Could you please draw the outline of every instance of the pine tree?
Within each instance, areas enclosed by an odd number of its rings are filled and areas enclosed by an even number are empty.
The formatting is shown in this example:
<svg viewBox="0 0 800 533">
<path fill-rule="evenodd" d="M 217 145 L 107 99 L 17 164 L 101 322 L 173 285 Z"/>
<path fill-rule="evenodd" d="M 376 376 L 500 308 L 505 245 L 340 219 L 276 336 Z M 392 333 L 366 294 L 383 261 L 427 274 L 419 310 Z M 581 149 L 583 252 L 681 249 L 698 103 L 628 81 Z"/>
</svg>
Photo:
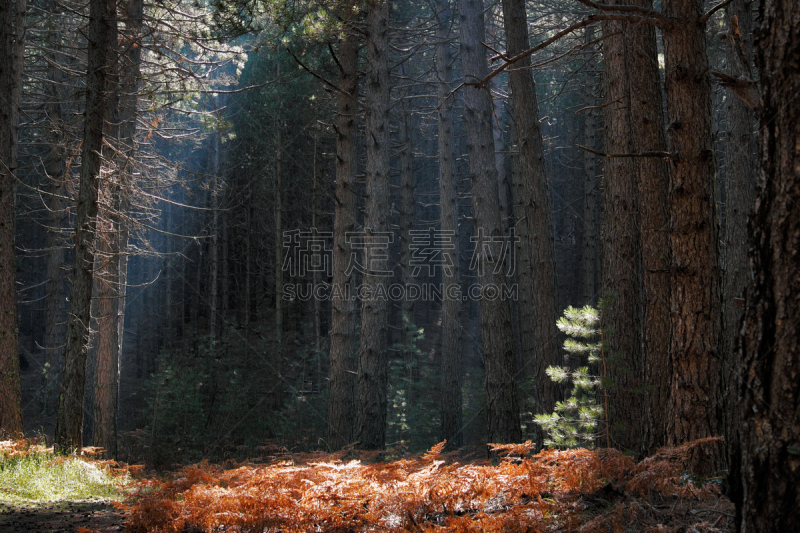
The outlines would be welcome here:
<svg viewBox="0 0 800 533">
<path fill-rule="evenodd" d="M 586 361 L 590 365 L 601 363 L 602 376 L 591 374 L 589 366 L 581 366 L 571 372 L 567 367 L 549 366 L 546 371 L 551 380 L 557 383 L 564 383 L 568 380 L 572 381 L 572 395 L 564 401 L 557 402 L 553 413 L 536 415 L 535 420 L 549 436 L 544 442 L 545 446 L 574 448 L 579 447 L 593 448 L 595 440 L 598 436 L 596 431 L 601 417 L 606 417 L 604 422 L 606 447 L 610 447 L 608 432 L 607 407 L 608 403 L 606 389 L 601 381 L 606 375 L 606 363 L 603 342 L 603 333 L 599 310 L 587 305 L 580 310 L 569 306 L 557 323 L 557 328 L 569 337 L 563 345 L 568 359 L 572 356 L 582 363 Z M 603 390 L 604 406 L 598 404 L 596 391 L 599 387 Z"/>
</svg>

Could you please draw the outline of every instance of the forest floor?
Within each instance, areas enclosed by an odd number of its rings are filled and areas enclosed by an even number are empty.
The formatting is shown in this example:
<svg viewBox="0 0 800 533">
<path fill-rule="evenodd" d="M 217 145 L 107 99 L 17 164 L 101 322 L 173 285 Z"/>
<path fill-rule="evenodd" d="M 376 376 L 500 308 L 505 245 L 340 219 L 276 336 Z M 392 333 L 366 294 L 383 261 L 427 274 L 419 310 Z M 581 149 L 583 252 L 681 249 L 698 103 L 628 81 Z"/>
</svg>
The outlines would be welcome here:
<svg viewBox="0 0 800 533">
<path fill-rule="evenodd" d="M 130 533 L 269 532 L 309 532 L 332 533 L 379 531 L 416 532 L 552 532 L 721 533 L 734 531 L 734 506 L 722 493 L 721 477 L 705 478 L 685 470 L 695 448 L 720 445 L 720 439 L 714 437 L 663 450 L 637 463 L 614 449 L 545 450 L 532 456 L 530 443 L 494 447 L 499 456 L 492 461 L 461 457 L 458 453 L 443 453 L 444 442 L 421 455 L 384 462 L 379 455 L 349 451 L 335 453 L 287 454 L 222 467 L 205 462 L 168 473 L 144 475 L 142 468 L 82 458 L 88 464 L 77 471 L 105 468 L 126 482 L 118 504 L 107 498 L 77 498 L 33 503 L 7 497 L 12 491 L 0 484 L 0 533 L 106 533 L 125 531 Z M 56 458 L 46 464 L 62 464 L 68 460 Z"/>
<path fill-rule="evenodd" d="M 103 501 L 63 501 L 32 504 L 14 504 L 0 503 L 0 533 L 78 533 L 82 530 L 104 533 L 112 533 L 124 531 L 124 516 L 121 510 L 115 508 L 111 502 Z"/>
</svg>

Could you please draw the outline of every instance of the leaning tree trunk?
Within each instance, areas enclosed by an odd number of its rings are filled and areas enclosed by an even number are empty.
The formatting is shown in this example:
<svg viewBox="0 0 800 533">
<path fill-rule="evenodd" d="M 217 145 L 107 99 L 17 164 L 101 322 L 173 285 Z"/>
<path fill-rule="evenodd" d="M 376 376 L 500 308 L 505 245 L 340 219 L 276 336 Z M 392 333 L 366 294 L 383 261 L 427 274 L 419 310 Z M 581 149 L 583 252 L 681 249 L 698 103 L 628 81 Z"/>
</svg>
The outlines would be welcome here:
<svg viewBox="0 0 800 533">
<path fill-rule="evenodd" d="M 460 43 L 465 86 L 464 90 L 465 124 L 469 160 L 475 232 L 478 240 L 475 244 L 479 282 L 484 288 L 490 286 L 503 287 L 507 280 L 508 266 L 503 258 L 493 262 L 485 252 L 493 243 L 504 242 L 500 212 L 492 130 L 493 115 L 491 98 L 487 89 L 477 86 L 488 74 L 485 49 L 481 43 L 485 40 L 482 0 L 459 0 L 460 28 Z M 510 302 L 507 298 L 484 298 L 481 302 L 481 327 L 486 380 L 488 435 L 490 442 L 515 442 L 520 440 L 521 434 Z M 495 245 L 495 255 L 499 246 Z"/>
<path fill-rule="evenodd" d="M 450 97 L 451 71 L 450 65 L 451 57 L 449 38 L 450 34 L 451 12 L 447 0 L 437 0 L 436 6 L 437 18 L 437 44 L 435 62 L 439 107 L 437 112 L 440 210 L 441 232 L 452 237 L 455 248 L 449 251 L 453 264 L 452 268 L 443 270 L 442 281 L 444 288 L 457 287 L 459 283 L 458 218 L 458 197 L 453 169 L 452 134 L 453 101 Z M 441 439 L 447 441 L 449 450 L 463 446 L 462 415 L 461 368 L 460 348 L 461 344 L 461 325 L 459 320 L 460 302 L 459 297 L 444 297 L 442 304 L 442 339 L 441 354 L 442 386 L 440 399 Z"/>
<path fill-rule="evenodd" d="M 718 343 L 720 330 L 717 252 L 718 237 L 714 180 L 715 176 L 712 129 L 712 108 L 704 25 L 700 23 L 704 2 L 700 0 L 664 0 L 663 13 L 673 22 L 663 33 L 665 64 L 665 84 L 669 124 L 667 128 L 669 150 L 676 155 L 670 162 L 670 240 L 672 256 L 671 272 L 671 328 L 670 359 L 672 374 L 667 410 L 668 418 L 666 430 L 668 444 L 679 444 L 694 439 L 719 435 L 720 372 Z M 719 454 L 698 449 L 691 463 L 705 471 L 719 469 Z"/>
<path fill-rule="evenodd" d="M 19 106 L 21 90 L 21 78 L 24 59 L 24 41 L 26 0 L 1 0 L 0 5 L 0 80 L 5 92 L 0 105 L 0 185 L 0 432 L 15 436 L 23 432 L 20 380 L 16 281 L 15 224 L 15 202 L 18 141 Z"/>
<path fill-rule="evenodd" d="M 76 213 L 76 240 L 66 344 L 64 352 L 64 368 L 60 391 L 55 436 L 55 449 L 67 453 L 82 447 L 83 422 L 83 408 L 93 277 L 95 255 L 94 244 L 97 231 L 99 180 L 104 121 L 107 103 L 107 79 L 112 69 L 116 0 L 91 0 L 88 34 L 88 57 L 86 87 L 86 105 L 82 146 L 80 180 Z"/>
<path fill-rule="evenodd" d="M 800 92 L 800 38 L 800 11 L 794 3 L 766 0 L 760 7 L 761 29 L 758 34 L 757 62 L 761 76 L 763 107 L 760 118 L 759 167 L 755 209 L 750 222 L 750 255 L 753 277 L 748 287 L 744 326 L 741 339 L 743 345 L 739 384 L 740 447 L 741 463 L 737 509 L 741 515 L 740 532 L 795 531 L 800 523 L 800 354 L 800 276 L 797 269 L 800 264 L 800 111 L 797 96 Z"/>
<path fill-rule="evenodd" d="M 346 235 L 354 230 L 356 221 L 355 169 L 356 165 L 356 95 L 357 81 L 358 41 L 352 33 L 347 32 L 338 44 L 339 86 L 343 92 L 339 96 L 336 123 L 336 183 L 334 195 L 334 222 L 333 269 L 331 308 L 330 385 L 328 411 L 328 446 L 332 449 L 339 449 L 352 442 L 355 413 L 355 335 L 357 315 L 353 300 L 348 296 L 353 280 L 352 272 L 347 271 L 351 255 L 351 246 Z"/>
<path fill-rule="evenodd" d="M 556 304 L 552 235 L 550 217 L 550 195 L 544 161 L 542 135 L 539 126 L 539 113 L 535 83 L 530 69 L 530 58 L 526 57 L 510 70 L 509 79 L 512 101 L 512 112 L 518 148 L 517 163 L 519 171 L 512 173 L 515 228 L 520 238 L 519 253 L 515 256 L 518 263 L 517 278 L 519 289 L 520 337 L 522 351 L 520 377 L 531 380 L 533 385 L 531 398 L 533 413 L 548 414 L 553 411 L 557 388 L 545 372 L 548 366 L 559 365 Z M 530 47 L 524 0 L 503 0 L 503 10 L 508 54 L 513 57 Z M 543 435 L 536 424 L 537 446 L 543 442 Z"/>
<path fill-rule="evenodd" d="M 388 300 L 375 294 L 386 286 L 388 267 L 388 249 L 382 249 L 389 230 L 390 181 L 389 92 L 389 4 L 388 0 L 377 0 L 369 4 L 367 18 L 366 117 L 365 131 L 366 141 L 366 200 L 364 222 L 366 232 L 363 259 L 365 286 L 371 287 L 373 294 L 363 296 L 362 303 L 361 340 L 358 371 L 356 436 L 360 446 L 365 449 L 381 449 L 385 446 L 387 402 L 388 361 L 387 357 L 388 331 Z"/>
</svg>

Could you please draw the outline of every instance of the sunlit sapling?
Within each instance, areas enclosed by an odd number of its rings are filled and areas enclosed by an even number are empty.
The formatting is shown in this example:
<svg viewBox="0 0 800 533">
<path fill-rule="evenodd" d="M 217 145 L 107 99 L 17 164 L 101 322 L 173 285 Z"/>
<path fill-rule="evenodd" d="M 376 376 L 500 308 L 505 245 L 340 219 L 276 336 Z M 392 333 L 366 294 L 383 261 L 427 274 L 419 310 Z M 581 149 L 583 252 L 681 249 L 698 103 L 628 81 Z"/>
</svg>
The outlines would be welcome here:
<svg viewBox="0 0 800 533">
<path fill-rule="evenodd" d="M 557 327 L 569 337 L 565 342 L 563 347 L 567 354 L 588 362 L 589 366 L 583 366 L 571 371 L 566 367 L 549 366 L 546 371 L 551 380 L 560 383 L 572 380 L 572 394 L 566 401 L 556 403 L 555 411 L 548 415 L 544 414 L 536 415 L 535 420 L 549 436 L 545 441 L 545 446 L 570 448 L 579 447 L 593 448 L 595 440 L 598 436 L 596 432 L 598 421 L 605 416 L 604 422 L 606 447 L 610 447 L 608 432 L 607 408 L 608 402 L 606 389 L 601 385 L 606 375 L 606 363 L 603 334 L 599 311 L 591 306 L 576 309 L 570 306 L 564 312 L 564 316 L 557 321 Z M 596 390 L 602 388 L 605 408 L 598 404 Z M 601 375 L 590 374 L 590 366 L 595 367 L 600 362 Z"/>
</svg>

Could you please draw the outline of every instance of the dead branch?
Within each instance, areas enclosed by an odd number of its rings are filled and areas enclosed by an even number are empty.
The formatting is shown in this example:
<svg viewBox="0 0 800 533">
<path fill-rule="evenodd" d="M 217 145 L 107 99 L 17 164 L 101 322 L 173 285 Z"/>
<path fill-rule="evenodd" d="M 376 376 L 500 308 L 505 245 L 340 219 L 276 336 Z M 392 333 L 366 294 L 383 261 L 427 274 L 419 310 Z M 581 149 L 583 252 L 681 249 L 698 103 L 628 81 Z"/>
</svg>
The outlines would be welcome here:
<svg viewBox="0 0 800 533">
<path fill-rule="evenodd" d="M 601 152 L 578 144 L 578 148 L 596 155 L 608 158 L 625 158 L 648 157 L 668 158 L 674 160 L 679 160 L 677 153 L 674 153 L 662 151 L 647 151 L 635 153 L 623 153 L 617 154 Z"/>
</svg>

